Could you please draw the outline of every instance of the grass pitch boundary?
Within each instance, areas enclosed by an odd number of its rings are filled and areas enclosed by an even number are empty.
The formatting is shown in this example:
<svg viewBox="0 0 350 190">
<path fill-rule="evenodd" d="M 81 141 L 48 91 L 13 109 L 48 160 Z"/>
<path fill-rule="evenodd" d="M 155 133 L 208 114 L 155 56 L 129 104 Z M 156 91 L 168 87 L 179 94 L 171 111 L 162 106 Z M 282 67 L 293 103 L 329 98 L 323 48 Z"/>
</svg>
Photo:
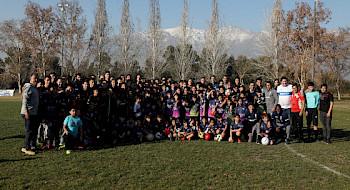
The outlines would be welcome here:
<svg viewBox="0 0 350 190">
<path fill-rule="evenodd" d="M 321 168 L 322 168 L 331 172 L 339 176 L 342 176 L 346 178 L 350 179 L 350 176 L 347 175 L 339 172 L 324 165 L 311 159 L 304 155 L 298 152 L 289 145 L 285 144 L 286 147 L 292 152 L 306 160 L 320 167 Z"/>
</svg>

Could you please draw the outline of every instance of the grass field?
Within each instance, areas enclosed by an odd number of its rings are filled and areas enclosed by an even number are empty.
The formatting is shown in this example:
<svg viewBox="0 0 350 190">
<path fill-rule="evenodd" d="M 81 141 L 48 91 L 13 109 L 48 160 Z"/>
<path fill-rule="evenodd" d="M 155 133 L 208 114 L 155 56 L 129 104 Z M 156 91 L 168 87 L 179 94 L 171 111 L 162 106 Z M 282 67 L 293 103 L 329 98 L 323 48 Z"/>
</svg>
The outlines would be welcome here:
<svg viewBox="0 0 350 190">
<path fill-rule="evenodd" d="M 282 144 L 274 146 L 264 146 L 255 144 L 219 142 L 193 141 L 148 143 L 97 150 L 74 152 L 67 156 L 64 151 L 51 150 L 39 153 L 34 156 L 27 156 L 19 151 L 24 140 L 24 123 L 19 114 L 21 103 L 19 98 L 8 98 L 0 97 L 0 188 L 5 189 L 110 189 L 259 189 L 350 189 L 350 179 L 333 173 L 306 159 L 290 151 L 286 145 Z M 333 124 L 333 143 L 328 145 L 321 142 L 304 144 L 293 143 L 289 146 L 310 159 L 350 177 L 350 101 L 336 101 L 335 106 Z"/>
</svg>

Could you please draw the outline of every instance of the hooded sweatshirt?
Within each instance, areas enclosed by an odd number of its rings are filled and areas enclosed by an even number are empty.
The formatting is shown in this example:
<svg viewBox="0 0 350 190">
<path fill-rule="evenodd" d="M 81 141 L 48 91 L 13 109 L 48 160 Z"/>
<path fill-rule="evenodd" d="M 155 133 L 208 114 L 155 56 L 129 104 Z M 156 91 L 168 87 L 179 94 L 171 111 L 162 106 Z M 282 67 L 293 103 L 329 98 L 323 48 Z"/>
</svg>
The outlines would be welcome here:
<svg viewBox="0 0 350 190">
<path fill-rule="evenodd" d="M 21 114 L 25 114 L 26 113 L 25 108 L 29 109 L 28 110 L 29 115 L 37 115 L 38 111 L 39 101 L 39 93 L 36 87 L 33 85 L 29 83 L 26 83 L 24 86 L 23 95 L 23 99 L 22 103 Z"/>
</svg>

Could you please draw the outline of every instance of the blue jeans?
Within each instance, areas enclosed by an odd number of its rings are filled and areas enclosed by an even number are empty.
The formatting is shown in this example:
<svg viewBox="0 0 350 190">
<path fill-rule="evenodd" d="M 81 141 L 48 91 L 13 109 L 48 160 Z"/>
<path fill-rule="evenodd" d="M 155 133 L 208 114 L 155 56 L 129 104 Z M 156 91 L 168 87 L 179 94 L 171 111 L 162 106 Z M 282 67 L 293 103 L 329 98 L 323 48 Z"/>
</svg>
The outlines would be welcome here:
<svg viewBox="0 0 350 190">
<path fill-rule="evenodd" d="M 34 146 L 36 146 L 36 139 L 38 128 L 39 123 L 38 120 L 38 116 L 34 115 L 29 115 L 29 119 L 25 118 L 25 115 L 22 114 L 22 118 L 24 119 L 26 131 L 25 137 L 25 141 L 23 145 L 23 149 L 24 148 L 29 151 L 30 149 L 31 151 L 31 144 Z"/>
<path fill-rule="evenodd" d="M 282 108 L 282 111 L 286 113 L 287 113 L 288 117 L 289 121 L 290 120 L 291 114 L 291 108 Z"/>
</svg>

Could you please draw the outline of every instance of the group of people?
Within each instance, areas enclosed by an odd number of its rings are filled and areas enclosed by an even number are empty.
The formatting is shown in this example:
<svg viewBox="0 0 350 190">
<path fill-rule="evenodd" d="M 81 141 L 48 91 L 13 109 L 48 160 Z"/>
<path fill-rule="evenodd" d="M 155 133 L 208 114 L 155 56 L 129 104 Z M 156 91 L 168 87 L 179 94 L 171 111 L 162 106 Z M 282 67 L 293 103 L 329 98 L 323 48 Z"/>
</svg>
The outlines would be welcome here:
<svg viewBox="0 0 350 190">
<path fill-rule="evenodd" d="M 86 147 L 98 147 L 106 145 L 116 145 L 122 143 L 140 143 L 146 141 L 165 140 L 192 140 L 199 139 L 235 142 L 252 142 L 261 143 L 261 139 L 268 139 L 269 144 L 277 144 L 283 141 L 288 145 L 292 139 L 298 142 L 319 141 L 318 134 L 318 120 L 319 116 L 323 126 L 323 141 L 331 144 L 331 124 L 333 104 L 333 95 L 327 91 L 327 85 L 322 83 L 320 91 L 315 90 L 314 84 L 309 81 L 307 91 L 300 91 L 297 84 L 288 84 L 287 78 L 283 77 L 279 80 L 263 82 L 260 78 L 250 82 L 247 91 L 244 85 L 240 85 L 240 78 L 236 77 L 232 82 L 228 80 L 228 76 L 224 76 L 221 80 L 217 81 L 215 76 L 211 76 L 209 83 L 204 76 L 197 83 L 193 79 L 174 81 L 171 77 L 152 80 L 147 80 L 138 74 L 135 80 L 131 80 L 131 75 L 114 78 L 108 70 L 97 79 L 94 75 L 84 79 L 81 74 L 77 74 L 72 81 L 70 77 L 56 77 L 54 72 L 40 80 L 37 75 L 33 74 L 29 83 L 24 84 L 22 96 L 23 100 L 21 114 L 25 122 L 26 134 L 22 152 L 33 156 L 39 143 L 42 149 L 59 148 L 65 148 L 68 155 L 72 149 Z M 304 138 L 303 125 L 303 116 L 304 110 L 307 121 L 307 138 Z"/>
</svg>

